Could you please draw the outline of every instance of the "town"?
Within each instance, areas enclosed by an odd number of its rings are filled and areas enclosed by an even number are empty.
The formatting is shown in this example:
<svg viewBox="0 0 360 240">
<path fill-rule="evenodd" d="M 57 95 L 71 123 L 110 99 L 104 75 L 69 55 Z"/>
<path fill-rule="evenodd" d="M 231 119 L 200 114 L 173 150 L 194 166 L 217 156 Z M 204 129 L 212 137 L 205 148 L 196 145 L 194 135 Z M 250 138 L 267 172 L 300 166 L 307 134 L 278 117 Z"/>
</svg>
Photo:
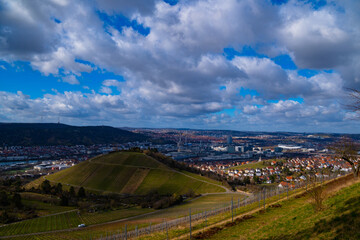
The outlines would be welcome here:
<svg viewBox="0 0 360 240">
<path fill-rule="evenodd" d="M 160 129 L 133 129 L 133 133 L 141 133 L 149 136 L 155 141 L 133 142 L 121 144 L 109 144 L 62 146 L 6 146 L 0 147 L 0 170 L 5 173 L 10 173 L 12 177 L 20 176 L 25 177 L 35 177 L 42 175 L 50 174 L 75 165 L 90 158 L 115 151 L 137 148 L 144 150 L 149 149 L 154 149 L 173 159 L 199 171 L 214 173 L 231 182 L 235 182 L 239 185 L 254 184 L 279 184 L 279 186 L 290 186 L 297 182 L 306 180 L 306 176 L 310 173 L 318 177 L 326 177 L 330 174 L 343 174 L 351 172 L 351 166 L 342 160 L 336 158 L 328 148 L 331 143 L 336 140 L 338 136 L 328 135 L 322 135 L 278 133 L 247 133 L 232 131 L 215 131 Z"/>
</svg>

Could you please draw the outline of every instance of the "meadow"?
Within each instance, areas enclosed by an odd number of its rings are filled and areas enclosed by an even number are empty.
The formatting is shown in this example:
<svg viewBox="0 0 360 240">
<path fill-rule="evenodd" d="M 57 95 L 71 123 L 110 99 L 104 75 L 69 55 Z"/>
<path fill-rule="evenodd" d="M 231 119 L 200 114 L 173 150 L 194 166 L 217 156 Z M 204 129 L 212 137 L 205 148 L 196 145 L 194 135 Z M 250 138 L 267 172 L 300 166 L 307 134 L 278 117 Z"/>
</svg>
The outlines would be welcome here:
<svg viewBox="0 0 360 240">
<path fill-rule="evenodd" d="M 184 194 L 191 190 L 198 194 L 216 192 L 223 192 L 227 191 L 221 185 L 221 183 L 198 175 L 185 172 L 179 172 L 172 169 L 152 158 L 141 153 L 123 152 L 116 152 L 109 154 L 99 156 L 81 163 L 72 167 L 44 177 L 33 182 L 27 185 L 27 188 L 35 187 L 39 186 L 44 179 L 48 179 L 52 184 L 62 183 L 65 188 L 69 186 L 79 187 L 83 186 L 86 190 L 101 193 L 123 193 L 143 195 L 156 191 L 160 194 Z"/>
</svg>

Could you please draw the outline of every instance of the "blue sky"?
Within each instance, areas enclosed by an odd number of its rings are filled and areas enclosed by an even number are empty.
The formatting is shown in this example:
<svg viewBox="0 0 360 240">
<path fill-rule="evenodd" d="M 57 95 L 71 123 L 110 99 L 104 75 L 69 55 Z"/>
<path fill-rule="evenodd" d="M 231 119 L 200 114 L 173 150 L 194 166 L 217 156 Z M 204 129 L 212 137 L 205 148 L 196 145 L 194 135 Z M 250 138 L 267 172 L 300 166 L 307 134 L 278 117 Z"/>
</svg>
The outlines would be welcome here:
<svg viewBox="0 0 360 240">
<path fill-rule="evenodd" d="M 360 88 L 360 60 L 360 6 L 357 0 L 338 1 L 296 0 L 225 1 L 214 0 L 178 1 L 147 0 L 121 1 L 101 0 L 91 2 L 60 0 L 36 1 L 37 2 L 0 0 L 0 122 L 57 122 L 60 117 L 62 123 L 77 125 L 103 125 L 137 127 L 174 127 L 268 131 L 328 132 L 360 132 L 359 116 L 357 112 L 348 111 L 344 106 L 350 101 L 346 88 Z"/>
</svg>

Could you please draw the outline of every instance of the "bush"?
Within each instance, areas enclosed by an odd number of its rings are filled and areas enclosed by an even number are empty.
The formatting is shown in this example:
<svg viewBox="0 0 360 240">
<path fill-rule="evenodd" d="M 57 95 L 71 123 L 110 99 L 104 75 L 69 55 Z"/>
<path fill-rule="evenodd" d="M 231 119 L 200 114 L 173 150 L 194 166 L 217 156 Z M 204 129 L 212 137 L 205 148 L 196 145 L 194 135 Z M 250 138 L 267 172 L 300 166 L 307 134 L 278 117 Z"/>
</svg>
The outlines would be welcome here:
<svg viewBox="0 0 360 240">
<path fill-rule="evenodd" d="M 81 198 L 85 198 L 86 197 L 85 190 L 83 187 L 80 187 L 78 191 L 78 197 Z"/>
<path fill-rule="evenodd" d="M 313 207 L 316 212 L 322 211 L 324 209 L 324 205 L 323 203 L 326 197 L 326 186 L 323 184 L 321 182 L 319 186 L 316 182 L 314 182 L 310 184 L 310 189 L 307 191 L 312 201 L 312 203 Z"/>
<path fill-rule="evenodd" d="M 41 185 L 41 189 L 44 193 L 49 194 L 51 191 L 51 186 L 49 181 L 48 180 L 44 180 L 42 184 Z"/>
</svg>

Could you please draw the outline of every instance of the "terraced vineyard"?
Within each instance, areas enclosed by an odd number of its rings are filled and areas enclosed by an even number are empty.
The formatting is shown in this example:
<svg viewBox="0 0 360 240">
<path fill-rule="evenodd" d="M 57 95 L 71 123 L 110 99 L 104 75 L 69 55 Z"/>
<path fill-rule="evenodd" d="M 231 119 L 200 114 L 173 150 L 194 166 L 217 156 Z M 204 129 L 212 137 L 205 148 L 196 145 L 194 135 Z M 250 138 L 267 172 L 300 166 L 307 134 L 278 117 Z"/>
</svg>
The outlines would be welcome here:
<svg viewBox="0 0 360 240">
<path fill-rule="evenodd" d="M 51 182 L 55 183 L 60 182 L 65 186 L 73 186 L 77 187 L 82 186 L 88 190 L 104 192 L 126 193 L 143 195 L 155 190 L 162 194 L 174 194 L 172 193 L 182 194 L 187 192 L 191 189 L 196 193 L 225 192 L 226 190 L 220 183 L 198 175 L 195 177 L 189 173 L 183 172 L 177 172 L 154 159 L 142 153 L 120 152 L 116 152 L 110 154 L 99 156 L 81 163 L 75 166 L 45 177 Z M 39 185 L 44 179 L 40 179 L 28 185 L 30 187 Z"/>
<path fill-rule="evenodd" d="M 153 209 L 143 208 L 132 208 L 130 209 L 124 209 L 99 213 L 87 213 L 81 214 L 81 217 L 86 225 L 90 225 L 94 224 L 103 223 L 120 219 L 135 216 L 141 214 L 148 213 L 154 211 Z"/>
<path fill-rule="evenodd" d="M 15 223 L 0 227 L 0 236 L 4 236 L 33 233 L 51 231 L 70 228 L 75 228 L 82 222 L 76 211 L 73 211 L 60 214 L 43 217 L 27 220 L 17 223 Z"/>
</svg>

